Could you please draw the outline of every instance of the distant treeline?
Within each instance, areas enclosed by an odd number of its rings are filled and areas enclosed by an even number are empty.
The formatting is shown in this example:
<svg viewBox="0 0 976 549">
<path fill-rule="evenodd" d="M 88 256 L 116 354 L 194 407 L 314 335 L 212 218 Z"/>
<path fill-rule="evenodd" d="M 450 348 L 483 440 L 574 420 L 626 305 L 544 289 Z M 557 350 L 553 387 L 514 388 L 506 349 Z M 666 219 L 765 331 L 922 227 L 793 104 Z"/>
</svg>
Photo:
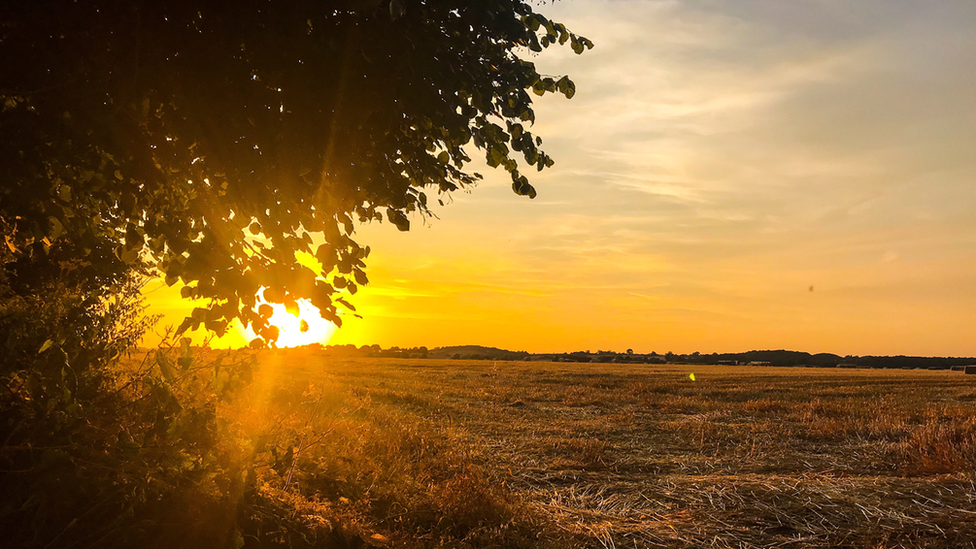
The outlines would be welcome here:
<svg viewBox="0 0 976 549">
<path fill-rule="evenodd" d="M 430 357 L 430 352 L 426 346 L 408 348 L 394 347 L 384 349 L 377 345 L 365 345 L 358 347 L 352 344 L 344 345 L 330 345 L 313 344 L 305 346 L 306 348 L 323 350 L 326 354 L 335 356 L 352 357 L 402 358 L 420 358 L 425 359 Z"/>
<path fill-rule="evenodd" d="M 353 356 L 377 358 L 400 358 L 486 360 L 525 361 L 540 355 L 532 355 L 525 351 L 509 351 L 497 348 L 478 346 L 458 346 L 429 349 L 425 346 L 415 347 L 400 347 L 394 346 L 384 350 L 378 345 L 364 345 L 360 347 L 351 344 L 343 345 L 327 345 L 311 344 L 305 348 L 319 349 L 330 355 L 341 356 Z"/>
<path fill-rule="evenodd" d="M 893 356 L 843 356 L 827 353 L 812 354 L 804 352 L 781 350 L 755 350 L 742 353 L 707 354 L 693 353 L 689 355 L 676 355 L 669 362 L 685 362 L 691 364 L 750 364 L 778 366 L 850 367 L 881 368 L 925 368 L 948 369 L 952 366 L 976 365 L 976 358 Z"/>
<path fill-rule="evenodd" d="M 756 350 L 739 353 L 717 353 L 705 354 L 697 352 L 689 354 L 659 353 L 637 354 L 629 349 L 625 352 L 599 350 L 595 352 L 588 350 L 563 353 L 532 353 L 473 345 L 444 347 L 429 349 L 425 346 L 408 348 L 392 347 L 386 350 L 377 345 L 365 345 L 358 347 L 351 345 L 312 345 L 332 355 L 389 358 L 414 358 L 478 360 L 529 361 L 658 364 L 708 364 L 867 368 L 898 368 L 949 369 L 955 366 L 976 365 L 976 358 L 955 357 L 875 356 L 841 356 L 829 353 L 810 354 L 805 352 L 782 350 Z"/>
</svg>

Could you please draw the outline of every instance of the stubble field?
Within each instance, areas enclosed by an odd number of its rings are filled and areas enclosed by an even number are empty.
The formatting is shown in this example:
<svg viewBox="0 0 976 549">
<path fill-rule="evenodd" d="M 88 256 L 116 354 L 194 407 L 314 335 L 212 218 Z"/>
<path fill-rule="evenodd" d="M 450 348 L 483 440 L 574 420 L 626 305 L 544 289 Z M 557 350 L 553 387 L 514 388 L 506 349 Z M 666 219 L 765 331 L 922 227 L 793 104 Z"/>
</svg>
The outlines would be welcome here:
<svg viewBox="0 0 976 549">
<path fill-rule="evenodd" d="M 976 547 L 976 377 L 947 371 L 598 364 L 333 358 L 313 351 L 283 350 L 263 354 L 247 411 L 236 412 L 239 422 L 273 426 L 274 444 L 261 444 L 261 452 L 274 451 L 260 477 L 265 504 L 304 509 L 294 515 L 307 526 L 335 530 L 340 523 L 369 544 L 400 546 L 512 547 L 517 546 L 649 547 Z M 254 539 L 285 534 L 269 524 L 247 534 Z M 278 458 L 291 445 L 290 460 Z"/>
</svg>

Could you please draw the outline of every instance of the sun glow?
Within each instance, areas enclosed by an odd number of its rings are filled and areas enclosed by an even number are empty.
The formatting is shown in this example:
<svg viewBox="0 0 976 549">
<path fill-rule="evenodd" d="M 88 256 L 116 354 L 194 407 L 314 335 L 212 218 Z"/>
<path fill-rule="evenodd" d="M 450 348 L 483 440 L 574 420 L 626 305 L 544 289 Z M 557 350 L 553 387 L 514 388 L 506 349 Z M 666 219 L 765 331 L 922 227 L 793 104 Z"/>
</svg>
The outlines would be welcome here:
<svg viewBox="0 0 976 549">
<path fill-rule="evenodd" d="M 327 344 L 337 329 L 335 325 L 320 316 L 319 309 L 304 299 L 297 300 L 299 311 L 298 315 L 288 312 L 283 304 L 267 303 L 259 298 L 258 307 L 265 304 L 269 305 L 273 311 L 269 321 L 271 325 L 276 326 L 279 330 L 279 337 L 276 343 L 276 347 L 294 347 L 316 343 Z"/>
</svg>

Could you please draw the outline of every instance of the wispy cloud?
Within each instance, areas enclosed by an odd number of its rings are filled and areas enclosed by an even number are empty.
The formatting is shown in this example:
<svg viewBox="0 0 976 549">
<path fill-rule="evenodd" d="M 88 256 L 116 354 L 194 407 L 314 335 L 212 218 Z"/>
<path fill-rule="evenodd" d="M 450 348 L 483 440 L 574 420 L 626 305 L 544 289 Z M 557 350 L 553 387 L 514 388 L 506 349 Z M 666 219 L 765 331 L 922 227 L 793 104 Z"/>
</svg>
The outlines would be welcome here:
<svg viewBox="0 0 976 549">
<path fill-rule="evenodd" d="M 596 43 L 596 48 L 581 56 L 559 47 L 532 59 L 548 74 L 571 74 L 579 89 L 573 101 L 547 95 L 538 102 L 536 128 L 557 165 L 534 178 L 540 197 L 533 202 L 513 195 L 505 175 L 485 169 L 486 182 L 438 212 L 441 218 L 403 235 L 379 225 L 363 227 L 362 238 L 373 246 L 372 283 L 357 296 L 366 319 L 338 332 L 339 341 L 405 345 L 479 343 L 539 350 L 576 347 L 704 351 L 758 347 L 788 347 L 839 352 L 976 354 L 969 324 L 976 305 L 976 215 L 976 32 L 976 3 L 966 0 L 927 2 L 895 0 L 769 2 L 765 0 L 573 0 L 538 8 Z"/>
</svg>

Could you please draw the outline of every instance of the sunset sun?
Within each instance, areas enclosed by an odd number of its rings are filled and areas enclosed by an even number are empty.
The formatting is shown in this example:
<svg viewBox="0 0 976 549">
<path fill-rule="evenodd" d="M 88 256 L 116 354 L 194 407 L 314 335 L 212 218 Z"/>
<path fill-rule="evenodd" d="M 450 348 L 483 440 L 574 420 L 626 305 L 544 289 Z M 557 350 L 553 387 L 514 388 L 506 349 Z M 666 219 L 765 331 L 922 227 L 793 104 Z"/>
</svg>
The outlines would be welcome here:
<svg viewBox="0 0 976 549">
<path fill-rule="evenodd" d="M 273 312 L 269 319 L 269 323 L 279 329 L 279 337 L 276 342 L 276 347 L 294 347 L 316 343 L 327 344 L 337 329 L 337 327 L 329 321 L 322 318 L 318 308 L 305 299 L 297 300 L 299 310 L 297 315 L 289 312 L 283 304 L 260 302 L 258 306 L 266 305 L 271 307 Z"/>
</svg>

